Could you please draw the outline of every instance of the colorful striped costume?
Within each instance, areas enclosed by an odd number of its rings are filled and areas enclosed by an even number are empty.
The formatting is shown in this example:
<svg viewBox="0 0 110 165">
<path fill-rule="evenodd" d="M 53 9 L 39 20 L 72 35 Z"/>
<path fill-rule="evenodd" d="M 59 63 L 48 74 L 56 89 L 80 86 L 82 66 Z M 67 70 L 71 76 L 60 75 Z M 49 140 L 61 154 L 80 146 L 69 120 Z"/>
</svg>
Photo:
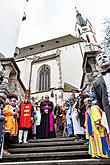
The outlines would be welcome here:
<svg viewBox="0 0 110 165">
<path fill-rule="evenodd" d="M 105 158 L 109 158 L 110 156 L 110 141 L 109 143 L 107 132 L 105 127 L 101 124 L 102 116 L 102 112 L 100 108 L 96 105 L 92 106 L 91 107 L 90 112 L 90 116 L 88 118 L 88 123 L 87 121 L 88 127 L 89 143 L 89 151 L 88 151 L 90 155 L 94 158 L 94 157 L 99 156 Z"/>
</svg>

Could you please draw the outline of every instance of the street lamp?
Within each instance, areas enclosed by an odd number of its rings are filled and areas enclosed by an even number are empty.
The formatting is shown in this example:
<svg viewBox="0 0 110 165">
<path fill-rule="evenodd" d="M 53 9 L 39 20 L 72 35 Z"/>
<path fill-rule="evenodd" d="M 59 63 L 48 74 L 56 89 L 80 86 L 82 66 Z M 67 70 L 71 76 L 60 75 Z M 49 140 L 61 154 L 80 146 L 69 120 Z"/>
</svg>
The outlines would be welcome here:
<svg viewBox="0 0 110 165">
<path fill-rule="evenodd" d="M 28 96 L 30 96 L 31 90 L 31 85 L 32 73 L 32 67 L 34 62 L 38 62 L 36 61 L 41 57 L 39 56 L 36 57 L 35 55 L 32 59 L 31 64 L 30 70 L 29 81 L 28 94 Z"/>
</svg>

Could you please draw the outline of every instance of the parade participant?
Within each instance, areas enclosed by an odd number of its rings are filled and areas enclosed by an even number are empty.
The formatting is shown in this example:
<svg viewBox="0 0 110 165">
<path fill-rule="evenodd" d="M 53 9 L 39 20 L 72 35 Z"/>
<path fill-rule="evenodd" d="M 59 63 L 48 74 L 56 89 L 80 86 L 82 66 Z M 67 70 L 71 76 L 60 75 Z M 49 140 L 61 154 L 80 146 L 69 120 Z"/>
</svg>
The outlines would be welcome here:
<svg viewBox="0 0 110 165">
<path fill-rule="evenodd" d="M 0 97 L 0 159 L 2 159 L 3 152 L 4 142 L 4 128 L 5 118 L 3 110 L 4 108 L 5 99 L 1 96 Z"/>
<path fill-rule="evenodd" d="M 37 140 L 39 136 L 38 134 L 40 125 L 41 117 L 40 109 L 39 102 L 35 102 L 37 103 L 34 103 L 34 122 L 32 127 L 33 133 L 33 135 Z"/>
<path fill-rule="evenodd" d="M 61 106 L 60 106 L 57 104 L 54 110 L 55 110 L 56 114 L 56 131 L 58 132 L 62 132 L 62 111 Z"/>
<path fill-rule="evenodd" d="M 14 117 L 15 121 L 15 129 L 14 136 L 17 136 L 18 134 L 18 121 L 19 113 L 18 115 L 19 111 L 18 98 L 15 94 L 11 94 L 9 97 L 10 101 L 10 106 L 14 107 L 13 108 Z M 15 112 L 15 113 L 14 114 L 14 112 Z"/>
<path fill-rule="evenodd" d="M 66 103 L 64 103 L 62 109 L 62 118 L 63 132 L 63 137 L 67 137 L 68 136 L 67 133 L 67 125 L 66 116 L 68 109 L 66 105 Z"/>
<path fill-rule="evenodd" d="M 13 106 L 12 105 L 11 100 L 10 102 L 9 98 L 7 98 L 5 104 L 4 110 L 4 114 L 6 119 L 5 125 L 4 126 L 5 132 L 9 132 L 11 136 L 16 136 L 17 135 L 16 133 L 17 127 L 16 129 L 15 119 L 16 114 L 17 116 L 17 112 L 15 112 L 15 110 Z"/>
<path fill-rule="evenodd" d="M 88 124 L 91 124 L 90 114 L 91 104 L 94 105 L 96 105 L 96 98 L 94 93 L 93 91 L 90 95 L 90 92 L 84 100 L 84 104 L 86 109 L 85 116 L 85 122 L 84 127 L 85 125 L 86 140 L 86 144 L 89 144 L 89 130 L 91 129 L 88 129 L 92 127 Z"/>
<path fill-rule="evenodd" d="M 73 135 L 73 129 L 72 116 L 71 117 L 72 111 L 72 104 L 71 100 L 70 100 L 66 101 L 66 102 L 68 109 L 66 115 L 67 129 L 67 133 L 69 137 L 72 137 Z"/>
<path fill-rule="evenodd" d="M 79 96 L 77 102 L 76 108 L 78 109 L 78 114 L 77 118 L 79 118 L 81 127 L 83 127 L 84 129 L 85 117 L 85 113 L 86 109 L 84 104 L 84 100 L 87 96 L 84 91 L 80 91 Z"/>
<path fill-rule="evenodd" d="M 77 102 L 75 99 L 72 99 L 72 114 L 71 112 L 73 126 L 74 134 L 76 136 L 77 140 L 85 138 L 84 137 L 84 129 L 85 128 L 81 127 L 80 123 L 80 119 L 78 117 L 77 119 L 78 113 L 76 106 Z"/>
<path fill-rule="evenodd" d="M 14 137 L 16 134 L 15 135 L 16 131 L 15 117 L 17 113 L 15 111 L 14 113 L 14 108 L 13 108 L 9 99 L 10 98 L 7 98 L 5 104 L 4 110 L 5 120 L 6 120 L 4 126 L 5 133 L 4 140 L 5 141 L 4 146 L 4 155 L 9 155 L 10 153 L 9 154 L 8 149 L 10 142 L 10 137 Z"/>
<path fill-rule="evenodd" d="M 99 106 L 93 104 L 93 103 L 90 98 L 86 98 L 84 101 L 84 103 L 86 107 L 86 115 L 85 120 L 86 136 L 88 140 L 89 138 L 89 147 L 88 152 L 92 157 L 93 158 L 108 158 L 110 157 L 109 142 L 106 129 L 101 123 L 102 117 L 102 111 L 99 107 Z"/>
<path fill-rule="evenodd" d="M 23 143 L 28 143 L 27 140 L 29 130 L 32 126 L 33 121 L 34 111 L 32 103 L 30 102 L 30 98 L 28 97 L 26 97 L 25 101 L 20 104 L 19 120 L 19 132 L 18 139 L 19 143 L 25 142 Z M 23 141 L 22 139 L 23 137 Z"/>
<path fill-rule="evenodd" d="M 5 137 L 6 135 L 5 139 L 7 136 L 10 136 L 6 134 L 10 134 L 11 137 L 16 137 L 18 134 L 18 123 L 17 121 L 18 117 L 18 113 L 19 109 L 17 103 L 18 105 L 17 101 L 18 99 L 16 95 L 12 94 L 10 94 L 7 99 L 4 110 L 4 113 L 6 120 L 4 127 L 5 129 Z"/>
<path fill-rule="evenodd" d="M 84 123 L 85 128 L 86 140 L 86 144 L 89 144 L 89 124 L 91 124 L 90 113 L 90 108 L 89 97 L 84 99 L 84 103 L 86 108 L 85 117 L 85 125 Z M 90 121 L 90 122 L 89 123 L 89 121 Z M 91 129 L 91 126 L 90 127 Z"/>
<path fill-rule="evenodd" d="M 49 100 L 49 96 L 47 95 L 46 94 L 44 101 L 42 101 L 40 105 L 41 117 L 41 122 L 39 130 L 39 138 L 52 138 L 56 137 L 55 130 L 54 122 L 53 111 L 53 102 Z"/>
<path fill-rule="evenodd" d="M 99 53 L 96 57 L 96 64 L 101 74 L 102 75 L 99 75 L 95 81 L 94 80 L 93 87 L 96 97 L 98 106 L 101 107 L 99 108 L 105 112 L 105 114 L 107 120 L 107 124 L 106 128 L 109 135 L 109 140 L 110 138 L 110 59 L 108 55 L 103 52 Z"/>
</svg>

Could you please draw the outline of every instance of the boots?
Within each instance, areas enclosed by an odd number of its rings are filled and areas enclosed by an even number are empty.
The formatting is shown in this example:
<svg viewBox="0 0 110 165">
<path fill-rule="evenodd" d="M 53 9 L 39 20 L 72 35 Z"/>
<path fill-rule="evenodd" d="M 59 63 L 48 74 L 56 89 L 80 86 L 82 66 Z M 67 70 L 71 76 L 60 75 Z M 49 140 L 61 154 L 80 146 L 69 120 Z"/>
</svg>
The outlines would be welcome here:
<svg viewBox="0 0 110 165">
<path fill-rule="evenodd" d="M 27 141 L 28 131 L 24 131 L 24 141 L 22 142 L 27 143 L 29 143 Z"/>
<path fill-rule="evenodd" d="M 18 141 L 19 139 L 19 144 L 22 143 L 23 130 L 19 130 Z"/>
</svg>

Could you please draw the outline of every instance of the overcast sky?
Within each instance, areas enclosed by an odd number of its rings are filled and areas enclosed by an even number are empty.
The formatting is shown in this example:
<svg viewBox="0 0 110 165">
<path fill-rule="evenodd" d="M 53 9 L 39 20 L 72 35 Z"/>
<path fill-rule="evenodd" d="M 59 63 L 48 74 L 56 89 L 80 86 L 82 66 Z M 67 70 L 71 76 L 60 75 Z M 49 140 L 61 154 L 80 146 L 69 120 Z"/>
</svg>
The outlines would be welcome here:
<svg viewBox="0 0 110 165">
<path fill-rule="evenodd" d="M 94 27 L 97 35 L 97 40 L 101 41 L 102 32 L 103 28 L 103 22 L 105 17 L 109 17 L 110 13 L 110 0 L 29 0 L 29 2 L 26 7 L 26 12 L 27 20 L 22 22 L 22 24 L 17 45 L 19 47 L 23 47 L 29 45 L 35 44 L 50 39 L 63 36 L 68 34 L 72 34 L 75 35 L 74 28 L 76 19 L 76 15 L 75 6 L 76 6 L 78 10 L 82 15 L 84 18 L 88 18 Z"/>
</svg>

